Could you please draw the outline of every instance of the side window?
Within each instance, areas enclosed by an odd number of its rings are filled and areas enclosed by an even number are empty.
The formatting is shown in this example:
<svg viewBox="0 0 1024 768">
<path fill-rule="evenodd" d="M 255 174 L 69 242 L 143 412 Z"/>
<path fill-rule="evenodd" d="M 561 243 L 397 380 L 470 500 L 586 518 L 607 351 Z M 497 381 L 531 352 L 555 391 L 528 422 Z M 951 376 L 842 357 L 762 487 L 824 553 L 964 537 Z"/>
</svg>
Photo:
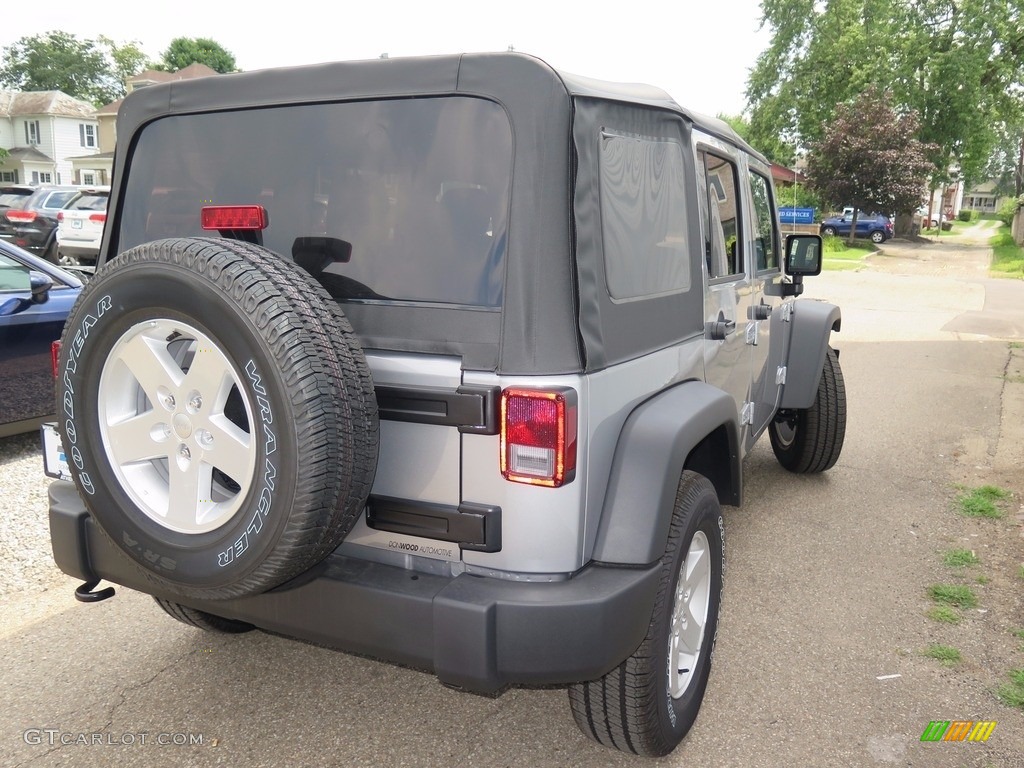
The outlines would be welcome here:
<svg viewBox="0 0 1024 768">
<path fill-rule="evenodd" d="M 686 240 L 685 191 L 682 147 L 675 141 L 604 133 L 601 137 L 600 184 L 602 230 L 608 291 L 614 300 L 624 300 L 683 292 L 690 289 L 690 259 Z"/>
<path fill-rule="evenodd" d="M 706 195 L 707 205 L 702 211 L 705 235 L 705 258 L 710 279 L 743 274 L 745 270 L 743 249 L 739 236 L 739 197 L 737 185 L 738 174 L 735 166 L 731 161 L 709 152 L 700 152 L 698 162 L 704 174 L 704 187 L 700 193 Z"/>
<path fill-rule="evenodd" d="M 30 285 L 29 268 L 0 253 L 0 293 L 15 291 L 24 291 L 29 290 Z"/>
<path fill-rule="evenodd" d="M 772 214 L 773 209 L 770 185 L 767 178 L 757 172 L 751 172 L 750 178 L 751 194 L 754 209 L 753 214 L 753 248 L 756 260 L 756 268 L 759 272 L 779 269 L 776 217 Z"/>
</svg>

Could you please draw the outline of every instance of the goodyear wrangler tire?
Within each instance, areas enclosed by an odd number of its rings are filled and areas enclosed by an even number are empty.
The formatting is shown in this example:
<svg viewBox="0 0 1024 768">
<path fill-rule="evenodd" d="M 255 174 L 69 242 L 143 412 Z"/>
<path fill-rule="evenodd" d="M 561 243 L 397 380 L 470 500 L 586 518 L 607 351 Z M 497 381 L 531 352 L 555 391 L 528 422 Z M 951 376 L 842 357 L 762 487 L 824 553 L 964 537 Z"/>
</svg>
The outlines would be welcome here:
<svg viewBox="0 0 1024 768">
<path fill-rule="evenodd" d="M 194 238 L 156 241 L 133 248 L 106 265 L 86 287 L 67 318 L 58 365 L 58 422 L 71 471 L 91 516 L 107 536 L 166 593 L 202 599 L 223 599 L 266 591 L 307 570 L 337 546 L 361 513 L 375 473 L 378 441 L 377 412 L 369 370 L 350 326 L 336 305 L 304 270 L 264 249 L 228 240 Z"/>
</svg>

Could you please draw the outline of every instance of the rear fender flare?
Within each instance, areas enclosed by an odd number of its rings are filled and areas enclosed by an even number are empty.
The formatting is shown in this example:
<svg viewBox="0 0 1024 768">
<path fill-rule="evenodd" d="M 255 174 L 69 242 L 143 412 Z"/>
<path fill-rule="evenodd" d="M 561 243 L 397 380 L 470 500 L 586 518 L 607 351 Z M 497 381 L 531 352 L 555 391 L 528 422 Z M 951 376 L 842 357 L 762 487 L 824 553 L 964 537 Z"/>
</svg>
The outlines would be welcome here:
<svg viewBox="0 0 1024 768">
<path fill-rule="evenodd" d="M 714 463 L 721 471 L 714 482 L 719 496 L 725 503 L 739 504 L 741 474 L 736 403 L 730 394 L 703 382 L 691 381 L 676 386 L 655 396 L 636 407 L 626 420 L 618 439 L 592 559 L 603 563 L 646 564 L 654 562 L 664 554 L 672 512 L 681 475 L 691 455 L 711 435 L 724 435 L 719 453 Z"/>
</svg>

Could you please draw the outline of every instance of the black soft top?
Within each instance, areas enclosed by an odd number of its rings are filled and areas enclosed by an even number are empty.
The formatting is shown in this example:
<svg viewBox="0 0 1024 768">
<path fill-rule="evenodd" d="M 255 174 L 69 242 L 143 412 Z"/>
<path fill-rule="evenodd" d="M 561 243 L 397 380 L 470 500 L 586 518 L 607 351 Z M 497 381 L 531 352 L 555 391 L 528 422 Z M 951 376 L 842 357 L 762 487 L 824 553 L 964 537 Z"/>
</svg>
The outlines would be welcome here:
<svg viewBox="0 0 1024 768">
<path fill-rule="evenodd" d="M 670 113 L 760 158 L 725 122 L 685 110 L 664 91 L 648 85 L 610 83 L 557 71 L 538 58 L 515 52 L 369 60 L 273 69 L 179 81 L 147 87 L 129 94 L 119 110 L 114 182 L 110 208 L 118 222 L 124 183 L 136 137 L 146 124 L 167 115 L 353 100 L 453 95 L 479 96 L 500 103 L 510 119 L 514 146 L 504 309 L 491 317 L 450 308 L 411 306 L 346 306 L 346 311 L 366 347 L 459 355 L 466 368 L 511 373 L 574 373 L 594 367 L 596 359 L 587 360 L 589 348 L 601 345 L 600 334 L 587 334 L 586 319 L 579 318 L 573 224 L 573 126 L 577 100 L 611 102 Z M 118 226 L 107 227 L 101 252 L 103 259 L 118 252 Z M 580 265 L 581 274 L 598 268 L 594 265 Z"/>
</svg>

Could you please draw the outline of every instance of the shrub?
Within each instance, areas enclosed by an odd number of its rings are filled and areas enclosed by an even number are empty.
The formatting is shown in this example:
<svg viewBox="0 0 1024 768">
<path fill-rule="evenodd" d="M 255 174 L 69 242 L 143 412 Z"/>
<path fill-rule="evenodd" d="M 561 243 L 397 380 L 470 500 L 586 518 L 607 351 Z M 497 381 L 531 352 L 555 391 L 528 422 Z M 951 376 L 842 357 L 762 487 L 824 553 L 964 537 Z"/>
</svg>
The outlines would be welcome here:
<svg viewBox="0 0 1024 768">
<path fill-rule="evenodd" d="M 998 210 L 997 215 L 1000 220 L 1009 227 L 1012 226 L 1013 219 L 1016 211 L 1024 205 L 1024 194 L 1020 197 L 1016 198 L 1008 198 Z"/>
<path fill-rule="evenodd" d="M 976 219 L 979 214 L 975 211 L 967 209 L 962 209 L 958 215 L 958 219 L 963 222 L 969 222 Z"/>
</svg>

